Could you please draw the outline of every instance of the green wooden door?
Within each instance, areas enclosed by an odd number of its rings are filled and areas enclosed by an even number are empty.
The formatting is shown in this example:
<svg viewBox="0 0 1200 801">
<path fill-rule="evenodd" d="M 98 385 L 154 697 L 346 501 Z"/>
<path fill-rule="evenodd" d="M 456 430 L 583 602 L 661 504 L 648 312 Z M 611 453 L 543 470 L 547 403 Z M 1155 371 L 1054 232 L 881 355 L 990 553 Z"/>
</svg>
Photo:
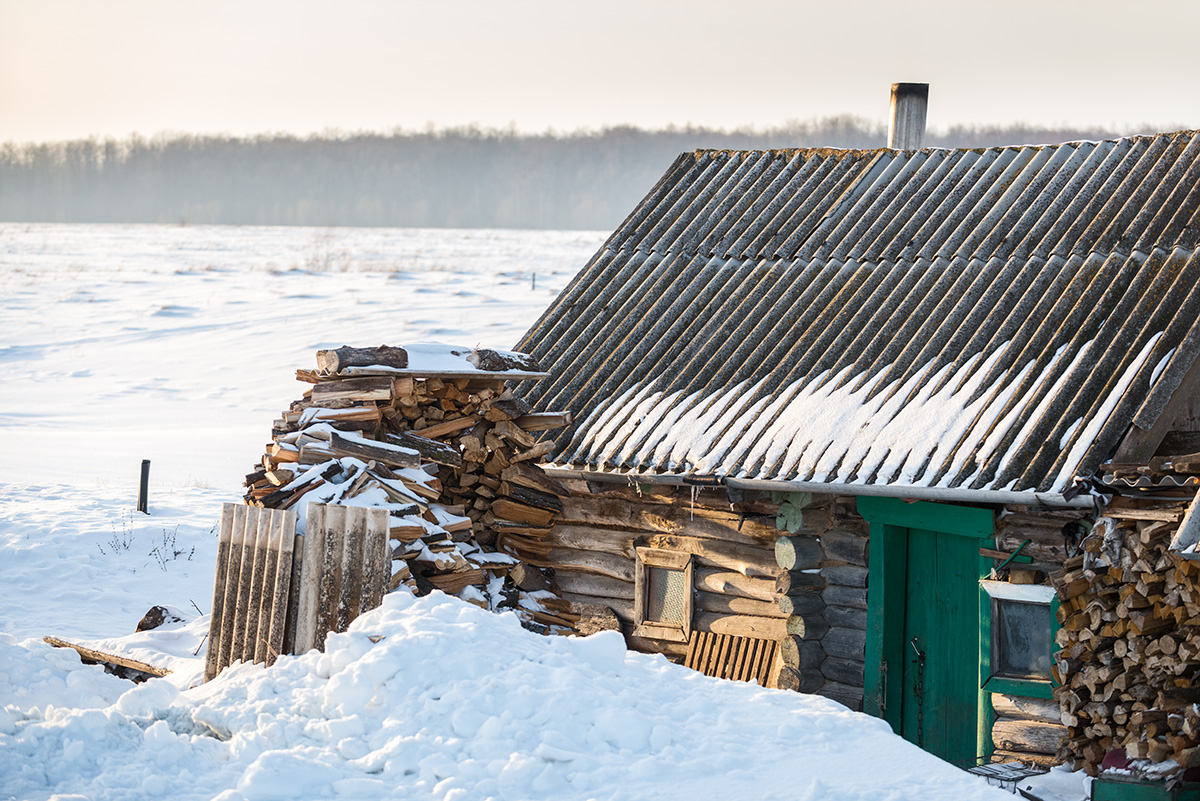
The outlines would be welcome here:
<svg viewBox="0 0 1200 801">
<path fill-rule="evenodd" d="M 859 497 L 858 510 L 870 524 L 867 631 L 863 710 L 886 719 L 898 734 L 946 760 L 963 765 L 990 753 L 991 709 L 981 688 L 982 635 L 980 578 L 990 567 L 990 561 L 979 555 L 979 547 L 989 545 L 993 527 L 991 510 L 924 502 L 908 503 L 895 498 Z M 917 653 L 924 653 L 923 672 Z"/>
<path fill-rule="evenodd" d="M 907 546 L 903 641 L 905 645 L 902 675 L 903 698 L 899 733 L 907 740 L 952 763 L 967 765 L 976 757 L 977 710 L 979 693 L 978 542 L 968 537 L 919 529 L 904 529 L 895 533 L 907 537 Z"/>
</svg>

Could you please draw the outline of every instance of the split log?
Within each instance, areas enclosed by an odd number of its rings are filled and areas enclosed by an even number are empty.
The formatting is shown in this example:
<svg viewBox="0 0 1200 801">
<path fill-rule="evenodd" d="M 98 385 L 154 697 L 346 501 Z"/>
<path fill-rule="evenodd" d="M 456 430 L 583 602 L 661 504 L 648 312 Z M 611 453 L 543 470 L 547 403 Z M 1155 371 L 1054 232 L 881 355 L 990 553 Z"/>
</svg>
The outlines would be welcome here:
<svg viewBox="0 0 1200 801">
<path fill-rule="evenodd" d="M 333 453 L 342 456 L 352 456 L 401 468 L 417 468 L 420 464 L 419 454 L 414 450 L 389 444 L 346 438 L 335 432 L 331 435 L 329 448 Z"/>
<path fill-rule="evenodd" d="M 573 415 L 569 410 L 559 412 L 552 412 L 530 413 L 522 415 L 513 420 L 516 425 L 526 431 L 545 431 L 558 429 L 570 425 L 573 421 Z"/>
<path fill-rule="evenodd" d="M 519 353 L 477 348 L 467 355 L 466 360 L 478 369 L 493 372 L 514 370 L 528 372 L 540 372 L 540 368 L 536 359 L 531 355 Z"/>
<path fill-rule="evenodd" d="M 451 445 L 410 432 L 404 432 L 399 434 L 387 436 L 386 440 L 392 444 L 416 451 L 421 457 L 430 462 L 456 468 L 462 466 L 463 462 L 462 455 Z"/>
<path fill-rule="evenodd" d="M 404 348 L 384 345 L 372 348 L 356 348 L 345 346 L 331 350 L 318 350 L 316 356 L 318 370 L 327 374 L 337 373 L 347 367 L 363 367 L 378 366 L 401 369 L 408 368 L 408 354 Z"/>
<path fill-rule="evenodd" d="M 312 401 L 317 405 L 339 400 L 364 401 L 387 401 L 393 399 L 395 386 L 392 377 L 363 377 L 326 381 L 313 385 L 311 392 Z"/>
</svg>

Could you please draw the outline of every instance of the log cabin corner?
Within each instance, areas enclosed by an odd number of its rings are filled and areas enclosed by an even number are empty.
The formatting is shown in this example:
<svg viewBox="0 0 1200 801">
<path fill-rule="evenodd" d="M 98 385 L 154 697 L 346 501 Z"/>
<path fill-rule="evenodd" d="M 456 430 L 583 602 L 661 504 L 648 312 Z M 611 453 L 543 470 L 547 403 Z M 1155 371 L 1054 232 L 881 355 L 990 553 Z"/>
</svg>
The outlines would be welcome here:
<svg viewBox="0 0 1200 801">
<path fill-rule="evenodd" d="M 1136 588 L 1142 612 L 1161 622 L 1162 580 L 1186 601 L 1199 573 L 1175 546 L 1198 480 L 1157 457 L 1200 451 L 1200 132 L 1187 131 L 1106 141 L 980 149 L 701 151 L 683 153 L 516 347 L 534 356 L 552 377 L 523 391 L 533 408 L 571 410 L 575 421 L 555 436 L 547 468 L 570 492 L 547 537 L 517 556 L 552 570 L 565 598 L 614 610 L 631 649 L 661 653 L 708 673 L 821 694 L 887 720 L 901 736 L 958 765 L 997 756 L 1044 764 L 1070 761 L 1095 773 L 1105 753 L 1127 745 L 1132 759 L 1158 741 L 1178 758 L 1187 744 L 1152 726 L 1166 676 L 1188 682 L 1200 664 L 1200 615 L 1174 616 L 1169 626 L 1131 625 L 1126 604 Z M 1177 638 L 1180 657 L 1146 669 L 1141 702 L 1127 699 L 1102 676 L 1159 634 Z M 1079 621 L 1100 615 L 1081 642 Z"/>
</svg>

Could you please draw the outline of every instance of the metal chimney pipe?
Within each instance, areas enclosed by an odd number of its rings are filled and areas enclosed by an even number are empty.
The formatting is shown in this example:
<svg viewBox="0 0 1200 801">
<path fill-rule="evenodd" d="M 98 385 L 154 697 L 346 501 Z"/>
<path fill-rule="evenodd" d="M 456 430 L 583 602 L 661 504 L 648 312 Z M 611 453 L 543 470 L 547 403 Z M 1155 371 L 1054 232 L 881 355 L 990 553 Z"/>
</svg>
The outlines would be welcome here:
<svg viewBox="0 0 1200 801">
<path fill-rule="evenodd" d="M 887 148 L 905 150 L 915 150 L 921 147 L 925 131 L 928 100 L 929 83 L 893 83 L 891 89 L 890 117 Z"/>
</svg>

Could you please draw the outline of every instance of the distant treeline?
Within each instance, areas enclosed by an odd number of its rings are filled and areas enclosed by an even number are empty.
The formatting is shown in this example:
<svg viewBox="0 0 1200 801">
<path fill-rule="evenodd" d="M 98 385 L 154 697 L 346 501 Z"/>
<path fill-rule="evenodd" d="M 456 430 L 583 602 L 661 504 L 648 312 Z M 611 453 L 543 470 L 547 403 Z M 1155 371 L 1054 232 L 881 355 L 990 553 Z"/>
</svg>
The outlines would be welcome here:
<svg viewBox="0 0 1200 801">
<path fill-rule="evenodd" d="M 869 119 L 841 116 L 762 130 L 725 131 L 694 127 L 657 130 L 617 127 L 595 132 L 529 134 L 493 129 L 468 128 L 299 138 L 279 135 L 244 138 L 187 135 L 0 145 L 0 220 L 38 222 L 127 222 L 435 227 L 500 227 L 566 229 L 612 229 L 651 187 L 680 152 L 700 148 L 761 149 L 823 146 L 847 148 L 878 147 L 885 143 L 886 127 Z M 1115 132 L 1092 129 L 1047 129 L 1018 125 L 1007 127 L 958 127 L 928 135 L 926 145 L 968 147 L 1110 138 Z"/>
</svg>

